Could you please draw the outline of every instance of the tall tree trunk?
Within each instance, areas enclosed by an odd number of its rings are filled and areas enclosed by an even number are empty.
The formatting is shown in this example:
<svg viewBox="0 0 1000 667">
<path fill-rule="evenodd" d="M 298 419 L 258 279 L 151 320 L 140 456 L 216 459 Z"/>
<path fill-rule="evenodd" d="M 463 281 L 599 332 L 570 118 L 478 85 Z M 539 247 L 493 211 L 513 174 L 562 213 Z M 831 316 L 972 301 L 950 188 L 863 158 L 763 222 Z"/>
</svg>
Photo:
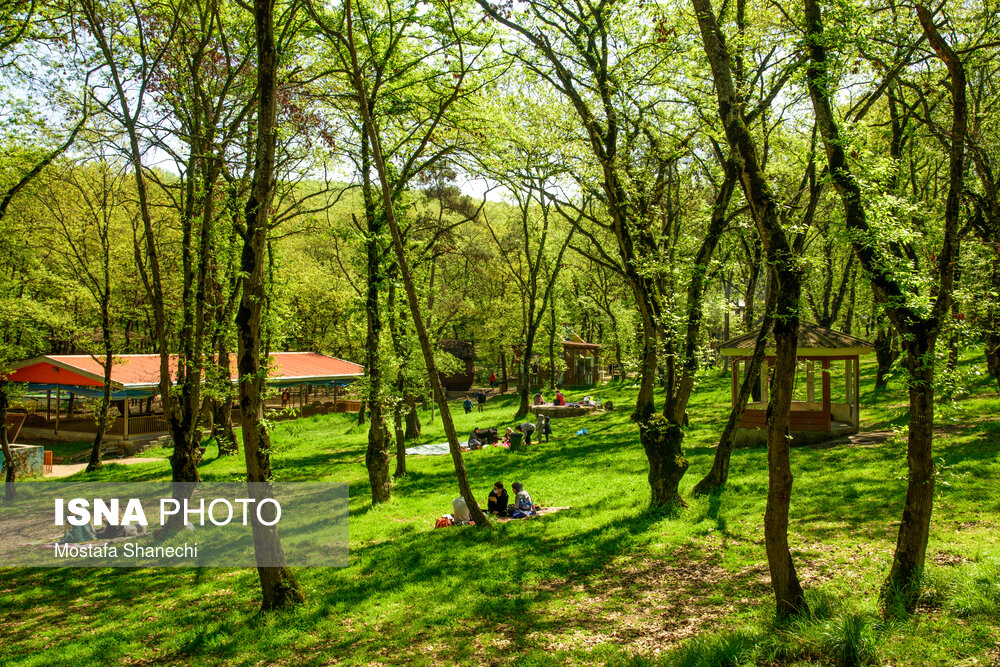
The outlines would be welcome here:
<svg viewBox="0 0 1000 667">
<path fill-rule="evenodd" d="M 500 386 L 501 394 L 505 394 L 508 390 L 508 381 L 507 377 L 508 373 L 507 364 L 507 357 L 505 349 L 501 349 L 500 355 L 501 375 Z"/>
<path fill-rule="evenodd" d="M 788 520 L 793 478 L 790 463 L 789 421 L 796 362 L 797 337 L 799 322 L 799 301 L 801 293 L 801 275 L 796 268 L 789 268 L 793 258 L 787 257 L 775 269 L 776 312 L 774 324 L 775 352 L 775 366 L 770 388 L 770 399 L 767 410 L 768 488 L 768 496 L 765 514 L 765 541 L 772 581 L 780 617 L 793 615 L 806 610 L 804 594 L 796 573 L 788 542 Z"/>
<path fill-rule="evenodd" d="M 741 100 L 734 84 L 731 63 L 710 0 L 692 0 L 699 25 L 705 51 L 712 69 L 718 101 L 718 108 L 732 156 L 738 167 L 744 193 L 773 273 L 771 289 L 775 290 L 775 324 L 776 362 L 767 417 L 769 486 L 765 520 L 765 543 L 778 616 L 782 618 L 808 611 L 788 546 L 787 524 L 792 485 L 789 455 L 788 429 L 795 367 L 801 286 L 801 270 L 796 255 L 797 249 L 789 242 L 780 222 L 777 201 L 772 193 L 754 139 L 745 123 Z"/>
<path fill-rule="evenodd" d="M 533 354 L 533 344 L 532 340 L 534 332 L 529 329 L 519 366 L 519 372 L 521 377 L 518 387 L 519 401 L 518 408 L 513 418 L 516 421 L 526 417 L 529 413 L 529 398 L 531 382 L 531 357 Z"/>
<path fill-rule="evenodd" d="M 108 419 L 111 397 L 113 359 L 112 338 L 108 297 L 106 292 L 102 297 L 102 333 L 104 344 L 104 373 L 103 380 L 104 384 L 102 397 L 98 410 L 98 417 L 95 436 L 92 445 L 90 458 L 85 472 L 93 472 L 98 470 L 102 467 L 101 450 L 108 424 Z M 105 257 L 105 273 L 107 278 L 109 258 Z M 124 410 L 129 410 L 127 396 L 123 401 Z M 110 287 L 108 279 L 105 284 L 105 288 Z"/>
<path fill-rule="evenodd" d="M 875 389 L 880 390 L 886 388 L 888 383 L 888 375 L 899 354 L 895 341 L 894 331 L 891 325 L 887 327 L 878 326 L 876 337 L 875 336 L 874 349 L 876 355 L 877 369 Z"/>
<path fill-rule="evenodd" d="M 917 599 L 928 545 L 935 481 L 933 455 L 931 444 L 933 440 L 934 400 L 933 377 L 934 341 L 932 336 L 917 336 L 904 342 L 906 367 L 909 377 L 909 426 L 907 447 L 908 483 L 891 571 L 883 587 L 882 596 L 889 609 L 900 603 L 906 610 L 911 610 Z"/>
<path fill-rule="evenodd" d="M 406 452 L 405 437 L 402 425 L 402 412 L 403 408 L 401 404 L 397 404 L 394 410 L 394 433 L 396 445 L 396 464 L 393 477 L 398 478 L 407 475 L 406 462 Z"/>
<path fill-rule="evenodd" d="M 271 442 L 263 412 L 266 371 L 262 337 L 262 317 L 266 300 L 265 255 L 274 184 L 276 135 L 277 54 L 274 36 L 274 0 L 255 0 L 255 27 L 257 51 L 258 99 L 253 185 L 246 206 L 246 232 L 240 265 L 244 276 L 243 292 L 237 313 L 239 388 L 243 440 L 249 493 L 258 507 L 263 499 L 272 497 Z M 262 611 L 281 609 L 304 602 L 304 595 L 291 570 L 285 564 L 285 557 L 276 525 L 264 525 L 253 512 L 252 529 L 262 595 Z"/>
<path fill-rule="evenodd" d="M 406 475 L 405 434 L 403 428 L 403 414 L 407 407 L 404 398 L 406 394 L 406 377 L 403 369 L 409 362 L 408 350 L 404 346 L 401 328 L 397 317 L 396 290 L 395 280 L 390 280 L 387 299 L 387 307 L 388 321 L 394 353 L 401 365 L 397 372 L 396 387 L 397 396 L 393 406 L 393 428 L 396 445 L 396 466 L 392 477 L 396 478 Z"/>
<path fill-rule="evenodd" d="M 225 393 L 224 398 L 215 402 L 212 435 L 218 444 L 220 456 L 236 455 L 239 450 L 232 418 L 233 394 L 230 378 L 231 374 L 229 349 L 223 334 L 218 346 L 218 363 Z"/>
<path fill-rule="evenodd" d="M 438 407 L 454 464 L 460 492 L 469 509 L 471 518 L 477 527 L 490 528 L 490 523 L 478 504 L 469 484 L 456 430 L 434 357 L 434 351 L 420 311 L 420 307 L 404 246 L 401 232 L 397 223 L 391 197 L 388 170 L 381 148 L 380 138 L 369 112 L 367 92 L 358 61 L 354 40 L 352 8 L 351 1 L 347 0 L 345 7 L 347 22 L 347 44 L 351 60 L 353 84 L 359 99 L 363 117 L 364 130 L 369 138 L 374 163 L 380 182 L 386 219 L 390 229 L 393 247 L 422 352 L 429 381 Z M 266 0 L 255 0 L 260 3 Z"/>
<path fill-rule="evenodd" d="M 698 366 L 697 353 L 703 315 L 702 306 L 709 268 L 713 255 L 728 221 L 727 211 L 737 181 L 735 164 L 728 160 L 725 165 L 726 175 L 715 197 L 711 217 L 705 237 L 695 257 L 692 277 L 687 290 L 685 321 L 685 337 L 679 377 L 666 385 L 668 393 L 664 403 L 664 416 L 672 415 L 681 423 L 686 417 L 687 405 L 693 390 Z"/>
<path fill-rule="evenodd" d="M 707 495 L 723 488 L 727 482 L 732 450 L 737 427 L 744 415 L 747 402 L 752 392 L 752 386 L 757 381 L 766 352 L 767 340 L 772 328 L 774 319 L 775 295 L 773 290 L 769 288 L 761 328 L 755 341 L 754 349 L 743 375 L 738 392 L 736 402 L 733 406 L 717 446 L 712 468 L 706 476 L 696 484 L 692 492 L 692 496 Z"/>
<path fill-rule="evenodd" d="M 730 324 L 732 277 L 731 271 L 723 277 L 724 289 L 724 299 L 725 307 L 723 328 L 722 341 L 724 342 L 730 340 L 731 336 L 730 331 Z M 721 376 L 725 377 L 729 371 L 730 363 L 730 357 L 723 357 Z"/>
<path fill-rule="evenodd" d="M 828 70 L 820 8 L 817 0 L 805 0 L 806 27 L 810 40 L 807 80 L 818 128 L 823 136 L 831 178 L 841 198 L 855 253 L 867 271 L 875 294 L 899 333 L 906 351 L 906 365 L 909 377 L 910 421 L 907 450 L 909 481 L 891 572 L 882 589 L 883 604 L 888 608 L 912 609 L 918 599 L 926 552 L 933 496 L 933 352 L 943 319 L 950 310 L 958 248 L 958 235 L 964 177 L 964 157 L 967 123 L 966 78 L 961 60 L 941 36 L 927 8 L 916 4 L 917 15 L 929 44 L 948 69 L 952 104 L 952 125 L 949 137 L 949 187 L 946 201 L 942 245 L 936 259 L 938 277 L 933 306 L 930 316 L 911 306 L 912 295 L 884 267 L 884 258 L 877 254 L 873 244 L 862 242 L 871 235 L 860 186 L 850 171 L 839 128 L 832 111 L 831 93 L 827 86 Z"/>
<path fill-rule="evenodd" d="M 369 146 L 367 137 L 362 138 L 362 173 L 367 235 L 365 246 L 367 268 L 366 283 L 366 316 L 367 324 L 366 347 L 367 403 L 370 413 L 366 462 L 371 488 L 372 504 L 388 502 L 391 497 L 389 470 L 388 432 L 383 415 L 381 338 L 383 326 L 380 303 L 383 280 L 380 242 L 383 230 L 383 218 L 376 209 L 370 178 Z"/>
<path fill-rule="evenodd" d="M 639 308 L 643 315 L 643 358 L 640 373 L 640 387 L 635 411 L 631 417 L 639 426 L 640 438 L 649 466 L 648 478 L 651 494 L 650 507 L 668 508 L 673 507 L 686 507 L 686 503 L 679 493 L 679 484 L 689 465 L 681 449 L 684 433 L 674 414 L 662 415 L 655 414 L 654 395 L 657 359 L 657 328 L 646 308 Z"/>
<path fill-rule="evenodd" d="M 555 342 L 557 334 L 556 327 L 556 314 L 554 304 L 550 314 L 549 356 L 550 360 L 549 391 L 554 390 L 557 383 L 556 378 L 556 367 Z"/>
<path fill-rule="evenodd" d="M 6 381 L 0 380 L 0 450 L 2 450 L 5 473 L 4 496 L 6 502 L 13 502 L 16 498 L 16 472 L 14 459 L 7 430 L 7 414 L 9 399 L 8 392 L 8 385 Z"/>
<path fill-rule="evenodd" d="M 405 415 L 405 430 L 404 437 L 408 440 L 419 438 L 421 433 L 421 424 L 417 408 L 416 397 L 411 393 L 407 392 L 404 397 L 404 401 L 407 407 Z"/>
</svg>

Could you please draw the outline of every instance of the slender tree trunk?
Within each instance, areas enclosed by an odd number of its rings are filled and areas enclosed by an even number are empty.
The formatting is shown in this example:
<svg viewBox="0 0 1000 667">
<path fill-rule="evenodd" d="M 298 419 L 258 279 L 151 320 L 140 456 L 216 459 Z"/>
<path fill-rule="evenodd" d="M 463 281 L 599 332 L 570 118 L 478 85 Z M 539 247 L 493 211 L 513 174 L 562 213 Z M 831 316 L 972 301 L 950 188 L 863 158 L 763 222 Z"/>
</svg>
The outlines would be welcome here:
<svg viewBox="0 0 1000 667">
<path fill-rule="evenodd" d="M 391 497 L 389 470 L 388 432 L 383 415 L 381 338 L 383 328 L 380 299 L 383 282 L 383 275 L 380 242 L 383 230 L 383 220 L 376 210 L 369 178 L 370 172 L 369 145 L 366 136 L 362 142 L 362 172 L 367 234 L 365 248 L 367 264 L 366 287 L 366 314 L 367 326 L 366 345 L 367 403 L 370 410 L 370 416 L 366 462 L 371 488 L 372 504 L 388 502 Z"/>
<path fill-rule="evenodd" d="M 916 12 L 929 44 L 948 69 L 952 104 L 952 124 L 949 136 L 949 187 L 946 201 L 941 251 L 936 256 L 938 280 L 932 314 L 928 316 L 910 306 L 909 292 L 883 266 L 884 261 L 869 244 L 853 240 L 854 252 L 868 272 L 876 297 L 884 304 L 888 315 L 902 338 L 909 378 L 910 418 L 907 454 L 909 480 L 892 568 L 882 590 L 883 605 L 889 609 L 912 609 L 918 598 L 926 553 L 933 496 L 933 352 L 943 319 L 950 310 L 958 252 L 959 224 L 964 177 L 964 156 L 967 124 L 966 75 L 961 60 L 941 36 L 927 7 L 917 4 Z M 827 87 L 828 70 L 820 8 L 817 0 L 805 0 L 806 27 L 810 40 L 807 80 L 818 127 L 823 137 L 831 176 L 843 203 L 847 228 L 855 234 L 855 239 L 864 239 L 870 232 L 860 186 L 851 173 L 832 108 L 831 93 Z"/>
<path fill-rule="evenodd" d="M 796 361 L 797 337 L 799 322 L 798 312 L 801 289 L 801 275 L 794 269 L 790 270 L 779 264 L 775 272 L 776 312 L 774 325 L 775 351 L 775 366 L 770 388 L 770 399 L 767 411 L 768 437 L 767 441 L 769 485 L 765 517 L 765 541 L 773 588 L 775 593 L 779 618 L 794 615 L 807 609 L 804 594 L 796 573 L 788 542 L 788 520 L 793 478 L 790 463 L 789 422 Z"/>
<path fill-rule="evenodd" d="M 253 184 L 246 206 L 246 232 L 240 265 L 244 276 L 243 292 L 237 313 L 239 390 L 248 490 L 258 507 L 263 499 L 272 497 L 271 442 L 263 412 L 265 380 L 264 353 L 262 337 L 262 316 L 266 301 L 265 256 L 274 182 L 276 134 L 277 56 L 274 34 L 274 0 L 255 0 L 255 26 L 257 50 L 258 104 Z M 276 525 L 267 526 L 256 519 L 253 512 L 252 529 L 262 595 L 262 610 L 266 611 L 284 608 L 304 602 L 304 595 L 291 570 L 287 567 Z"/>
<path fill-rule="evenodd" d="M 521 376 L 521 380 L 518 387 L 519 401 L 518 408 L 513 418 L 516 421 L 526 417 L 529 413 L 529 399 L 531 380 L 531 358 L 533 354 L 533 340 L 535 332 L 529 327 L 521 360 L 519 366 L 519 372 Z"/>
<path fill-rule="evenodd" d="M 396 445 L 396 466 L 392 477 L 397 478 L 407 475 L 407 471 L 406 466 L 405 437 L 402 425 L 402 413 L 403 409 L 402 405 L 397 404 L 394 410 L 394 433 Z"/>
<path fill-rule="evenodd" d="M 16 498 L 16 472 L 14 459 L 7 430 L 7 414 L 9 398 L 7 392 L 7 382 L 0 380 L 0 450 L 2 450 L 5 473 L 4 498 L 8 502 L 13 502 Z"/>
<path fill-rule="evenodd" d="M 104 439 L 104 435 L 108 425 L 108 417 L 111 400 L 111 393 L 113 360 L 112 336 L 109 305 L 110 294 L 106 291 L 102 295 L 101 311 L 102 315 L 102 335 L 104 343 L 104 383 L 102 399 L 98 409 L 98 417 L 96 431 L 86 472 L 93 472 L 102 468 L 101 451 Z M 110 258 L 105 255 L 105 290 L 110 288 L 109 266 Z M 123 398 L 124 410 L 128 410 L 128 398 Z"/>
<path fill-rule="evenodd" d="M 352 3 L 348 0 L 344 5 L 347 18 L 347 45 L 350 53 L 354 88 L 358 95 L 363 116 L 364 127 L 370 142 L 373 158 L 380 182 L 386 218 L 389 226 L 397 262 L 425 363 L 428 379 L 441 414 L 444 429 L 455 468 L 460 492 L 469 509 L 471 518 L 477 527 L 490 528 L 490 523 L 479 506 L 468 482 L 465 466 L 453 420 L 434 357 L 434 351 L 422 317 L 416 291 L 406 255 L 401 232 L 397 223 L 391 199 L 388 171 L 383 155 L 377 130 L 369 112 L 366 89 L 358 63 L 353 31 Z M 266 0 L 255 0 L 260 3 Z"/>
<path fill-rule="evenodd" d="M 904 343 L 905 353 L 904 359 L 910 382 L 909 390 L 910 412 L 907 450 L 908 484 L 892 567 L 882 590 L 882 597 L 888 608 L 900 603 L 907 610 L 912 610 L 918 597 L 928 543 L 935 482 L 933 455 L 933 431 L 934 409 L 933 370 L 934 346 L 933 338 L 917 335 Z"/>
<path fill-rule="evenodd" d="M 692 496 L 707 495 L 723 488 L 727 483 L 731 457 L 737 427 L 744 415 L 747 402 L 752 392 L 752 386 L 757 381 L 766 351 L 767 339 L 773 325 L 774 301 L 774 291 L 769 289 L 760 331 L 755 342 L 755 347 L 741 381 L 736 402 L 731 411 L 717 446 L 712 468 L 706 476 L 696 484 L 692 492 Z"/>
<path fill-rule="evenodd" d="M 215 410 L 213 418 L 213 428 L 212 435 L 218 444 L 220 456 L 236 455 L 239 450 L 232 419 L 233 394 L 230 379 L 231 373 L 228 346 L 224 339 L 224 333 L 218 347 L 220 373 L 225 393 L 225 397 L 221 400 L 215 402 Z"/>
<path fill-rule="evenodd" d="M 993 293 L 997 295 L 988 306 L 985 321 L 986 329 L 984 351 L 988 372 L 997 382 L 998 391 L 1000 391 L 1000 303 L 997 302 L 1000 298 L 1000 243 L 997 243 L 997 254 L 992 261 L 991 286 Z"/>
<path fill-rule="evenodd" d="M 730 329 L 730 321 L 732 277 L 731 271 L 723 277 L 724 285 L 724 298 L 725 308 L 722 338 L 723 342 L 727 341 L 731 338 Z M 730 365 L 730 359 L 728 356 L 723 358 L 721 376 L 725 377 L 728 373 Z"/>
<path fill-rule="evenodd" d="M 390 280 L 387 299 L 387 307 L 388 321 L 394 353 L 401 364 L 397 372 L 396 387 L 397 395 L 393 407 L 393 428 L 396 445 L 396 466 L 392 477 L 396 478 L 406 475 L 405 434 L 403 428 L 403 414 L 407 407 L 404 398 L 406 394 L 406 377 L 403 370 L 404 365 L 409 364 L 409 355 L 404 346 L 399 323 L 396 299 L 396 287 L 395 280 Z"/>
<path fill-rule="evenodd" d="M 668 395 L 664 403 L 664 416 L 673 415 L 677 421 L 685 424 L 687 405 L 693 390 L 698 367 L 697 354 L 703 316 L 702 306 L 709 267 L 716 248 L 728 221 L 728 207 L 737 182 L 735 165 L 728 160 L 725 165 L 726 175 L 715 197 L 711 219 L 704 239 L 695 257 L 693 274 L 687 292 L 685 320 L 685 337 L 679 377 L 667 385 Z"/>
<path fill-rule="evenodd" d="M 550 327 L 549 348 L 550 366 L 549 389 L 550 391 L 554 390 L 557 383 L 556 378 L 556 367 L 555 342 L 557 334 L 556 327 L 556 314 L 554 304 L 550 314 Z"/>
<path fill-rule="evenodd" d="M 771 288 L 776 291 L 774 334 L 776 346 L 776 361 L 767 416 L 769 485 L 765 521 L 765 542 L 778 616 L 782 618 L 802 613 L 808 610 L 789 550 L 787 533 L 792 481 L 789 453 L 788 429 L 795 367 L 801 285 L 801 274 L 796 255 L 797 249 L 790 243 L 780 223 L 777 201 L 773 195 L 753 137 L 744 121 L 741 101 L 734 84 L 731 63 L 710 0 L 692 0 L 699 25 L 705 51 L 712 69 L 718 101 L 718 110 L 733 157 L 739 169 L 742 186 L 773 273 Z"/>
<path fill-rule="evenodd" d="M 408 440 L 419 438 L 421 433 L 421 424 L 417 408 L 416 397 L 411 393 L 406 393 L 404 399 L 407 409 L 405 415 L 405 430 L 404 437 Z"/>
<path fill-rule="evenodd" d="M 502 396 L 508 391 L 508 381 L 507 377 L 508 373 L 507 364 L 507 358 L 506 351 L 502 349 L 500 353 L 501 374 L 500 387 Z"/>
</svg>

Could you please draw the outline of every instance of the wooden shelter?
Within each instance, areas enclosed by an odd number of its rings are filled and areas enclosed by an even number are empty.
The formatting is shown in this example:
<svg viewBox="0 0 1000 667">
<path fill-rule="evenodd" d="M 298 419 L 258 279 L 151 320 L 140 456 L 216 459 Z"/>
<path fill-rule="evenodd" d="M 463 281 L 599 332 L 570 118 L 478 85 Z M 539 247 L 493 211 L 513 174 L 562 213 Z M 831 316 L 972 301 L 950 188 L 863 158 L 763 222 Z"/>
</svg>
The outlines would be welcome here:
<svg viewBox="0 0 1000 667">
<path fill-rule="evenodd" d="M 857 432 L 860 424 L 860 410 L 859 357 L 873 352 L 873 345 L 865 340 L 811 323 L 801 322 L 798 333 L 797 364 L 789 427 L 798 441 L 821 439 L 830 434 L 838 435 Z M 772 333 L 767 340 L 766 356 L 757 385 L 738 429 L 764 429 L 766 425 L 766 411 L 769 399 L 768 387 L 774 364 L 774 342 Z M 720 353 L 732 359 L 732 401 L 735 406 L 741 378 L 752 355 L 759 329 L 720 344 Z"/>
<path fill-rule="evenodd" d="M 45 355 L 17 363 L 1 373 L 8 382 L 22 384 L 26 392 L 46 394 L 45 418 L 41 422 L 47 426 L 55 397 L 55 419 L 53 435 L 60 434 L 62 396 L 96 398 L 103 396 L 104 370 L 102 363 L 90 355 Z M 130 436 L 167 432 L 166 423 L 163 415 L 141 414 L 132 416 L 131 402 L 150 398 L 159 391 L 160 356 L 155 354 L 115 355 L 111 372 L 112 398 L 122 415 L 109 426 L 108 435 L 128 440 Z M 304 406 L 307 386 L 331 386 L 336 389 L 347 385 L 364 375 L 363 365 L 313 352 L 272 352 L 268 369 L 268 386 L 273 387 L 299 388 L 299 410 Z M 91 427 L 93 420 L 85 419 L 82 424 L 73 424 L 71 411 L 62 425 L 66 431 L 73 431 L 75 426 Z M 235 353 L 230 359 L 231 381 L 235 385 L 239 378 Z M 177 357 L 171 355 L 168 366 L 171 377 L 177 373 Z"/>
<path fill-rule="evenodd" d="M 460 369 L 449 374 L 439 373 L 442 385 L 446 390 L 458 392 L 469 391 L 474 381 L 475 366 L 475 352 L 474 345 L 470 342 L 454 339 L 442 339 L 439 344 L 440 349 L 454 356 L 461 365 Z"/>
<path fill-rule="evenodd" d="M 562 376 L 562 384 L 566 386 L 588 386 L 596 384 L 599 364 L 599 358 L 601 346 L 599 344 L 587 342 L 574 333 L 562 342 L 565 366 L 565 370 Z"/>
</svg>

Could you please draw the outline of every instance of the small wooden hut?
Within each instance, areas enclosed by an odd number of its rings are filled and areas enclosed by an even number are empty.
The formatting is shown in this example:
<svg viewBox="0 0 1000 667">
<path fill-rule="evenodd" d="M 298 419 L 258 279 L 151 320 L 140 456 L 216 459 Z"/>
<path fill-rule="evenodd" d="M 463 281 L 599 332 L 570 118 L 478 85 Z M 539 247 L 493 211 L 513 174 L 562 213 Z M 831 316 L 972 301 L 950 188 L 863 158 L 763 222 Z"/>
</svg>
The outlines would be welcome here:
<svg viewBox="0 0 1000 667">
<path fill-rule="evenodd" d="M 873 345 L 865 340 L 811 323 L 801 322 L 798 333 L 797 365 L 790 419 L 790 430 L 794 439 L 799 443 L 820 441 L 831 436 L 858 432 L 860 422 L 859 357 L 873 352 Z M 760 442 L 766 425 L 769 381 L 774 365 L 774 342 L 772 334 L 767 341 L 766 358 L 751 400 L 747 405 L 736 439 L 738 443 Z M 732 401 L 735 405 L 740 385 L 759 333 L 759 329 L 720 344 L 720 353 L 732 359 Z M 842 362 L 842 371 L 837 367 Z"/>
<path fill-rule="evenodd" d="M 454 339 L 442 339 L 439 344 L 442 350 L 457 358 L 461 365 L 461 369 L 449 374 L 440 373 L 442 385 L 448 391 L 462 392 L 469 391 L 474 381 L 474 370 L 475 354 L 474 345 L 470 342 Z"/>
</svg>

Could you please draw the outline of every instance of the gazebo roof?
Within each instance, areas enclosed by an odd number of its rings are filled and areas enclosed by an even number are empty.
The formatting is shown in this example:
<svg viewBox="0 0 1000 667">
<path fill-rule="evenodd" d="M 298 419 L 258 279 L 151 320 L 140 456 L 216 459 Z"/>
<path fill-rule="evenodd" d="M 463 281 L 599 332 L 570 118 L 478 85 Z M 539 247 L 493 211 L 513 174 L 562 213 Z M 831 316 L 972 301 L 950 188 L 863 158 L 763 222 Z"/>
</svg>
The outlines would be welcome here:
<svg viewBox="0 0 1000 667">
<path fill-rule="evenodd" d="M 563 346 L 566 347 L 581 349 L 600 349 L 602 345 L 585 341 L 582 337 L 565 324 L 564 325 L 564 334 L 562 342 Z"/>
<path fill-rule="evenodd" d="M 441 339 L 438 346 L 444 351 L 463 361 L 472 360 L 476 359 L 474 344 L 470 342 L 457 339 Z"/>
<path fill-rule="evenodd" d="M 871 343 L 860 338 L 820 326 L 814 323 L 800 321 L 798 333 L 797 356 L 848 356 L 870 354 L 874 348 Z M 720 355 L 740 357 L 751 354 L 760 331 L 759 326 L 756 330 L 724 342 L 720 346 Z M 767 349 L 772 354 L 775 346 L 773 332 L 768 335 Z"/>
</svg>

